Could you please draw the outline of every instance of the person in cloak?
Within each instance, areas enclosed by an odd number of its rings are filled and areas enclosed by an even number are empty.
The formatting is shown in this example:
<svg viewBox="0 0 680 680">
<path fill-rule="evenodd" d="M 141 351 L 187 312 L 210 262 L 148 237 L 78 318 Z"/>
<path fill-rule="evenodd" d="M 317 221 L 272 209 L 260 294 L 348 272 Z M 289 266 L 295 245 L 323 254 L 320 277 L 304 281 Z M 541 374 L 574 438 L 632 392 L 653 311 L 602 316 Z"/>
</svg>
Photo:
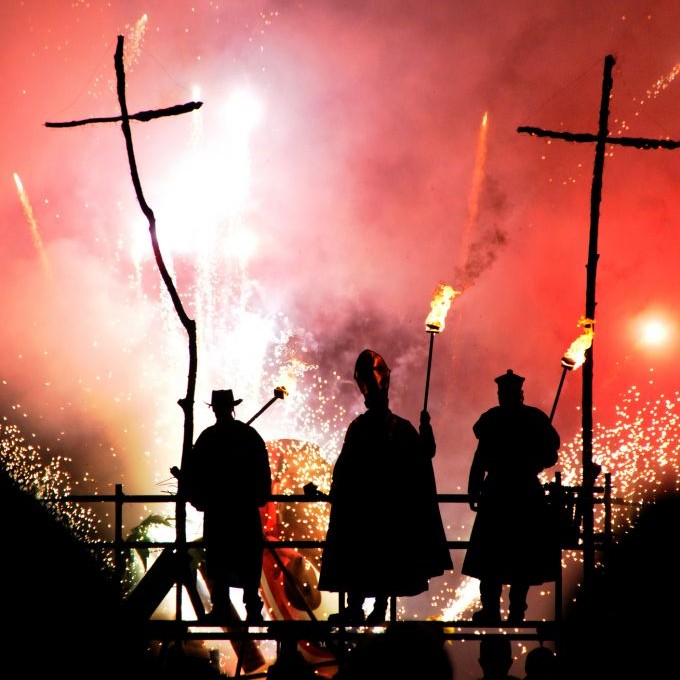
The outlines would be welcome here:
<svg viewBox="0 0 680 680">
<path fill-rule="evenodd" d="M 413 596 L 428 589 L 430 578 L 442 574 L 453 567 L 439 510 L 432 460 L 437 449 L 428 411 L 421 411 L 419 431 L 407 420 L 394 414 L 389 408 L 390 370 L 382 356 L 370 349 L 364 349 L 355 361 L 354 378 L 363 396 L 367 410 L 351 422 L 347 430 L 341 451 L 334 465 L 329 496 L 331 507 L 319 578 L 319 590 L 347 593 L 346 608 L 342 602 L 340 611 L 328 618 L 344 625 L 379 624 L 385 621 L 389 596 Z M 366 598 L 374 598 L 373 608 L 366 619 L 363 608 Z"/>
<path fill-rule="evenodd" d="M 479 579 L 481 607 L 472 617 L 475 623 L 494 625 L 501 622 L 500 605 L 503 585 L 509 585 L 509 623 L 518 624 L 524 620 L 530 586 L 556 580 L 560 566 L 559 537 L 545 493 L 538 474 L 557 463 L 560 437 L 547 415 L 538 408 L 524 404 L 523 377 L 509 370 L 495 379 L 497 385 L 498 405 L 484 412 L 472 428 L 478 442 L 469 473 L 468 486 L 469 506 L 476 513 L 461 571 L 465 575 Z"/>
<path fill-rule="evenodd" d="M 270 497 L 272 481 L 268 452 L 265 442 L 254 427 L 235 419 L 235 408 L 243 399 L 234 399 L 232 389 L 213 391 L 210 405 L 217 421 L 201 432 L 194 445 L 185 477 L 188 500 L 199 510 L 204 511 L 204 525 L 203 538 L 205 554 L 205 566 L 212 607 L 207 618 L 219 622 L 237 619 L 230 597 L 230 588 L 242 588 L 248 622 L 261 622 L 263 603 L 259 593 L 264 548 L 263 529 L 260 511 Z"/>
</svg>

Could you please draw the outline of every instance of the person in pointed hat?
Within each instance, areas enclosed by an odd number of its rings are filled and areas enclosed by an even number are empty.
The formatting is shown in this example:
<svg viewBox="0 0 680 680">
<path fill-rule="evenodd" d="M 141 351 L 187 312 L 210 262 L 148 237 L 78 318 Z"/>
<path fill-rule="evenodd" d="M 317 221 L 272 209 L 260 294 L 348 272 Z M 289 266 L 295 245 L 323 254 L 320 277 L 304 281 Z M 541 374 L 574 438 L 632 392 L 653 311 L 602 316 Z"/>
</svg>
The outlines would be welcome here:
<svg viewBox="0 0 680 680">
<path fill-rule="evenodd" d="M 503 586 L 509 585 L 509 624 L 520 624 L 524 619 L 530 586 L 556 580 L 559 573 L 560 557 L 557 530 L 551 523 L 548 501 L 538 476 L 541 472 L 557 463 L 560 438 L 547 415 L 542 410 L 524 403 L 524 378 L 510 369 L 496 378 L 498 404 L 482 414 L 472 428 L 478 443 L 469 472 L 468 491 L 470 508 L 476 512 L 461 573 L 480 580 L 481 609 L 473 614 L 473 621 L 481 624 L 498 625 L 501 619 L 500 605 Z"/>
<path fill-rule="evenodd" d="M 264 440 L 252 426 L 236 419 L 235 408 L 243 399 L 235 399 L 231 389 L 213 391 L 210 404 L 217 422 L 202 431 L 194 444 L 185 477 L 189 500 L 198 509 L 204 511 L 204 532 L 205 566 L 212 607 L 209 617 L 218 623 L 233 620 L 235 616 L 230 597 L 230 588 L 242 588 L 248 622 L 263 621 L 263 603 L 259 595 L 264 543 L 260 510 L 270 497 L 272 481 L 268 452 Z"/>
<path fill-rule="evenodd" d="M 329 497 L 331 508 L 319 579 L 319 590 L 347 593 L 347 607 L 328 619 L 342 624 L 357 625 L 365 622 L 370 625 L 385 623 L 389 597 L 415 595 L 429 589 L 429 579 L 453 568 L 438 504 L 432 460 L 437 450 L 429 413 L 422 410 L 418 429 L 409 421 L 393 413 L 389 407 L 390 370 L 382 355 L 365 348 L 355 362 L 354 377 L 367 409 L 349 424 L 341 451 L 334 465 Z M 372 611 L 365 618 L 363 607 L 368 598 L 374 598 Z"/>
</svg>

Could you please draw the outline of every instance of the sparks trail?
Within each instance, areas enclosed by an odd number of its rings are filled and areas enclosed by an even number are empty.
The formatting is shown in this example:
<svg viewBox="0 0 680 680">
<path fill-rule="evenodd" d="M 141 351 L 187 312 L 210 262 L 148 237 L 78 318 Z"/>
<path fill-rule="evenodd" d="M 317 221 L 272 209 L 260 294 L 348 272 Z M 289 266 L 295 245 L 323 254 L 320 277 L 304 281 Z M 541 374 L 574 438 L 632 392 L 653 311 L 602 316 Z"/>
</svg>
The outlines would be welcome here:
<svg viewBox="0 0 680 680">
<path fill-rule="evenodd" d="M 47 257 L 42 239 L 38 227 L 37 221 L 34 215 L 32 207 L 19 175 L 15 172 L 13 175 L 19 196 L 29 227 L 34 244 L 39 256 L 45 272 L 48 278 L 52 279 L 52 273 L 49 261 Z"/>
<path fill-rule="evenodd" d="M 459 260 L 459 265 L 463 281 L 463 288 L 469 287 L 480 274 L 480 263 L 471 261 L 471 247 L 472 235 L 477 231 L 480 198 L 485 172 L 488 138 L 488 113 L 485 112 L 481 122 L 476 151 L 473 171 L 472 184 L 468 204 L 468 213 L 461 242 L 461 248 Z"/>
</svg>

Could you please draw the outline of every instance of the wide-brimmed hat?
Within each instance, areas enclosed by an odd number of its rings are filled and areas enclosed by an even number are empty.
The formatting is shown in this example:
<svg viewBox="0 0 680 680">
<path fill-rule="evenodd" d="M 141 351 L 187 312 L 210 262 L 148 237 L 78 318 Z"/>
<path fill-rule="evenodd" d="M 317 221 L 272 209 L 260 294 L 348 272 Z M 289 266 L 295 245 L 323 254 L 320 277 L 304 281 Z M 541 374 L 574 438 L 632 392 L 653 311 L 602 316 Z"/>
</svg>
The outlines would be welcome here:
<svg viewBox="0 0 680 680">
<path fill-rule="evenodd" d="M 218 408 L 232 408 L 238 404 L 242 403 L 243 399 L 234 399 L 233 392 L 230 388 L 226 390 L 213 390 L 210 405 L 213 409 Z"/>
</svg>

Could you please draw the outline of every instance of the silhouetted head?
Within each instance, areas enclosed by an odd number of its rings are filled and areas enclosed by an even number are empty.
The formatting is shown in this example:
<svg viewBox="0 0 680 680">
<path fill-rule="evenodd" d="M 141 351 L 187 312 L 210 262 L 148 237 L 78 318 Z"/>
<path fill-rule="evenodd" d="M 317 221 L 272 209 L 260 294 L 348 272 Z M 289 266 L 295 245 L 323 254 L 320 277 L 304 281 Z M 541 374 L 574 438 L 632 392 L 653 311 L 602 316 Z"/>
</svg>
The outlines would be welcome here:
<svg viewBox="0 0 680 680">
<path fill-rule="evenodd" d="M 363 395 L 367 409 L 387 405 L 390 380 L 390 370 L 382 356 L 370 349 L 365 349 L 359 355 L 355 364 L 354 377 Z"/>
<path fill-rule="evenodd" d="M 234 399 L 233 391 L 230 389 L 225 390 L 213 390 L 210 406 L 215 414 L 216 417 L 232 414 L 236 405 L 242 403 L 243 399 Z"/>
<path fill-rule="evenodd" d="M 498 386 L 497 393 L 500 406 L 509 406 L 523 403 L 524 400 L 523 385 L 525 378 L 516 374 L 509 368 L 505 373 L 494 379 Z"/>
<path fill-rule="evenodd" d="M 546 647 L 541 646 L 533 649 L 527 654 L 525 661 L 525 673 L 527 679 L 534 679 L 549 680 L 557 677 L 557 660 L 553 651 Z"/>
<path fill-rule="evenodd" d="M 484 672 L 484 678 L 502 678 L 506 676 L 510 669 L 513 663 L 511 642 L 508 637 L 500 635 L 490 635 L 482 638 L 480 642 L 479 661 L 480 666 Z"/>
</svg>

